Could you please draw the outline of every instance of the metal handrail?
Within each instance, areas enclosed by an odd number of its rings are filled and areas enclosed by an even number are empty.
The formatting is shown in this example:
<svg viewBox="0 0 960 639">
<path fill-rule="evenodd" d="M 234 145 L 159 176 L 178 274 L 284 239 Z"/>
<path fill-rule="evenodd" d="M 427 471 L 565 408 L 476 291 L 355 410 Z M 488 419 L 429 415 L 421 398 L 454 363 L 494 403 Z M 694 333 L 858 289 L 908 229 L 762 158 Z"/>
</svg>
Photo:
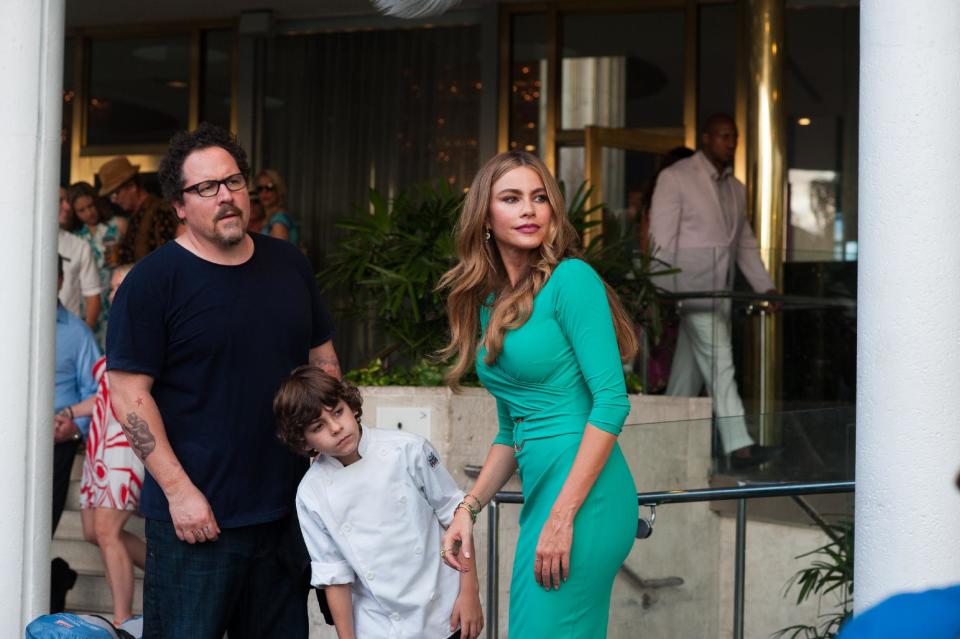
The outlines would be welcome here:
<svg viewBox="0 0 960 639">
<path fill-rule="evenodd" d="M 744 482 L 735 487 L 688 489 L 641 493 L 636 494 L 640 506 L 652 506 L 710 501 L 737 500 L 735 572 L 734 583 L 734 618 L 733 639 L 743 639 L 745 563 L 746 507 L 748 499 L 780 497 L 790 497 L 797 498 L 804 495 L 850 493 L 855 491 L 855 481 L 834 481 L 830 482 L 803 482 L 769 483 L 749 485 Z M 487 538 L 487 605 L 486 620 L 487 636 L 493 639 L 499 638 L 499 508 L 501 504 L 522 504 L 524 500 L 522 492 L 504 491 L 497 493 L 487 506 L 488 533 Z"/>
<path fill-rule="evenodd" d="M 844 297 L 823 297 L 762 293 L 741 291 L 721 290 L 687 291 L 682 292 L 661 290 L 657 292 L 662 299 L 669 300 L 704 299 L 730 299 L 735 301 L 748 302 L 754 301 L 777 302 L 790 307 L 798 306 L 818 308 L 831 308 L 854 309 L 858 308 L 856 298 Z"/>
</svg>

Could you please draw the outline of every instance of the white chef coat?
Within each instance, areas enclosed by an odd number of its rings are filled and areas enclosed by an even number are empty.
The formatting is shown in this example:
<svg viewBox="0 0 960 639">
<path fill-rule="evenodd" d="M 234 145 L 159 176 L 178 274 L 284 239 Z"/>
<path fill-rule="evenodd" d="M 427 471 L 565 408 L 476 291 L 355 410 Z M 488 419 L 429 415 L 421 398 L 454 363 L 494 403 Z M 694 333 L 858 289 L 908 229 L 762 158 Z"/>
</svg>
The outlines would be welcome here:
<svg viewBox="0 0 960 639">
<path fill-rule="evenodd" d="M 312 586 L 352 583 L 354 625 L 358 639 L 445 639 L 451 635 L 450 619 L 459 590 L 460 574 L 442 562 L 439 552 L 444 527 L 451 523 L 454 511 L 465 495 L 441 463 L 435 450 L 424 438 L 407 432 L 363 427 L 358 450 L 362 459 L 346 467 L 333 457 L 321 454 L 310 467 L 298 487 L 296 504 L 301 528 L 311 558 Z"/>
</svg>

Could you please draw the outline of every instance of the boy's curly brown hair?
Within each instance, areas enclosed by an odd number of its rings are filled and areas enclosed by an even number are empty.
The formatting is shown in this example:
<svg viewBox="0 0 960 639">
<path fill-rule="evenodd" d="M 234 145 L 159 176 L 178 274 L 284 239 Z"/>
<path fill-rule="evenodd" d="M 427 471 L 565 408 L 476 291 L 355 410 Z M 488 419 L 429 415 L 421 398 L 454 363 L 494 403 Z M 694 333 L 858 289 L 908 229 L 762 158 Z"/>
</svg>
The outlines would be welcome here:
<svg viewBox="0 0 960 639">
<path fill-rule="evenodd" d="M 344 401 L 359 420 L 362 414 L 362 398 L 358 389 L 348 382 L 338 380 L 316 366 L 304 365 L 295 369 L 283 383 L 274 398 L 273 409 L 277 426 L 277 435 L 288 447 L 298 454 L 307 454 L 307 447 L 304 434 L 307 427 L 319 419 L 323 408 L 331 409 L 337 405 L 340 400 Z"/>
</svg>

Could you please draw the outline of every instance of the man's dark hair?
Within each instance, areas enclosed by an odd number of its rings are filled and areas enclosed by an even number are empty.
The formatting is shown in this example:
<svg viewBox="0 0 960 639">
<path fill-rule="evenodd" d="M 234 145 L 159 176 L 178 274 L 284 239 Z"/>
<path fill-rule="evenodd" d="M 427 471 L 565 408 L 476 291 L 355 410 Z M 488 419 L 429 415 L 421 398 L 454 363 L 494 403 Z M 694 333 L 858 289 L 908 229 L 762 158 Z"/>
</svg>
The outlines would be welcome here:
<svg viewBox="0 0 960 639">
<path fill-rule="evenodd" d="M 342 399 L 359 420 L 362 414 L 362 398 L 357 388 L 348 382 L 338 380 L 321 369 L 311 365 L 297 367 L 282 384 L 274 399 L 273 408 L 277 426 L 277 435 L 294 452 L 304 455 L 306 446 L 305 434 L 306 428 L 319 419 L 324 408 L 332 410 Z"/>
<path fill-rule="evenodd" d="M 718 126 L 722 124 L 728 124 L 736 128 L 736 121 L 730 114 L 719 112 L 710 115 L 704 122 L 701 128 L 701 135 L 711 133 Z"/>
<path fill-rule="evenodd" d="M 213 147 L 220 147 L 229 153 L 234 159 L 241 173 L 246 176 L 250 173 L 246 153 L 237 141 L 236 137 L 224 128 L 204 122 L 191 132 L 181 131 L 174 135 L 170 142 L 169 148 L 159 167 L 158 178 L 164 198 L 171 202 L 180 203 L 184 200 L 182 190 L 184 188 L 183 165 L 187 157 L 193 152 Z"/>
</svg>

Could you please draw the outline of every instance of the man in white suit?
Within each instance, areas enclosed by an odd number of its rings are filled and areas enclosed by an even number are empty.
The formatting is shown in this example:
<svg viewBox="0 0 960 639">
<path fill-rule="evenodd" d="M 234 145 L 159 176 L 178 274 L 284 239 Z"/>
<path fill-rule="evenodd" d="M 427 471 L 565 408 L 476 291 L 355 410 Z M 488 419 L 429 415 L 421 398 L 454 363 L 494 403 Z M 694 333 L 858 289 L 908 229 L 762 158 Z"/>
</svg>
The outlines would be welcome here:
<svg viewBox="0 0 960 639">
<path fill-rule="evenodd" d="M 756 292 L 776 293 L 775 287 L 761 260 L 755 237 L 746 217 L 745 186 L 732 175 L 732 166 L 738 135 L 734 120 L 727 114 L 716 114 L 707 119 L 701 134 L 701 149 L 691 157 L 674 163 L 659 175 L 653 195 L 650 216 L 650 232 L 661 251 L 660 258 L 682 270 L 664 286 L 678 292 L 730 290 L 737 265 Z M 705 384 L 712 400 L 724 453 L 732 455 L 734 467 L 742 467 L 766 461 L 774 451 L 755 445 L 746 428 L 743 405 L 735 382 L 730 332 L 730 303 L 707 299 L 692 299 L 681 302 L 681 325 L 666 394 L 678 396 L 697 396 Z"/>
</svg>

